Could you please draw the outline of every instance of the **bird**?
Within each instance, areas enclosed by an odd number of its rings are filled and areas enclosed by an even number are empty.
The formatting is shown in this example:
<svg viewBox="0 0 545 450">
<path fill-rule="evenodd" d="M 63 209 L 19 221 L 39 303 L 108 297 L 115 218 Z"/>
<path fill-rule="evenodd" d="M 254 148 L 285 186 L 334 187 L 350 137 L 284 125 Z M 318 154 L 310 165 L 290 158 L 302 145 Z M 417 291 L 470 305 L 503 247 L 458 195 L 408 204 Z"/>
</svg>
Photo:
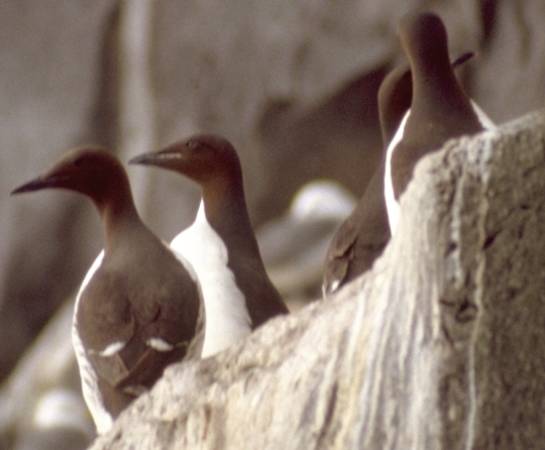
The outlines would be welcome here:
<svg viewBox="0 0 545 450">
<path fill-rule="evenodd" d="M 256 328 L 274 316 L 289 313 L 279 293 L 267 275 L 246 206 L 241 165 L 236 150 L 228 140 L 218 135 L 205 133 L 192 135 L 186 139 L 176 142 L 159 151 L 142 154 L 131 159 L 128 163 L 155 166 L 182 174 L 200 185 L 202 196 L 194 222 L 171 241 L 171 248 L 190 262 L 195 270 L 203 291 L 206 317 L 205 339 L 202 354 L 203 358 L 213 355 L 247 336 Z"/>
<path fill-rule="evenodd" d="M 419 159 L 428 153 L 439 149 L 443 143 L 450 139 L 466 134 L 472 134 L 495 127 L 493 123 L 475 102 L 466 95 L 457 81 L 449 59 L 447 33 L 444 24 L 438 16 L 432 13 L 422 13 L 414 15 L 410 14 L 403 17 L 399 25 L 399 32 L 401 43 L 410 65 L 412 97 L 409 110 L 405 114 L 387 148 L 384 172 L 384 193 L 387 209 L 389 226 L 392 235 L 396 229 L 399 217 L 399 198 L 410 181 L 415 166 Z"/>
<path fill-rule="evenodd" d="M 385 158 L 383 158 L 368 184 L 367 188 L 349 217 L 339 227 L 328 248 L 324 265 L 322 288 L 322 298 L 327 298 L 341 287 L 371 268 L 375 260 L 381 255 L 391 236 L 384 193 L 384 184 Z M 383 147 L 385 151 L 394 137 L 403 119 L 411 105 L 412 96 L 411 69 L 404 64 L 391 70 L 382 81 L 378 91 L 378 100 L 379 118 Z M 453 69 L 459 67 L 472 58 L 474 54 L 466 51 L 452 62 Z"/>
<path fill-rule="evenodd" d="M 110 429 L 116 417 L 138 396 L 156 382 L 167 365 L 186 359 L 199 358 L 202 347 L 205 316 L 200 288 L 195 273 L 189 263 L 176 257 L 169 247 L 151 232 L 141 220 L 133 202 L 128 176 L 120 162 L 109 152 L 100 148 L 86 147 L 67 152 L 58 162 L 39 176 L 13 190 L 12 195 L 52 188 L 58 188 L 76 192 L 90 198 L 99 212 L 104 230 L 104 247 L 85 276 L 76 297 L 72 328 L 72 341 L 80 373 L 83 395 L 100 435 Z"/>
</svg>

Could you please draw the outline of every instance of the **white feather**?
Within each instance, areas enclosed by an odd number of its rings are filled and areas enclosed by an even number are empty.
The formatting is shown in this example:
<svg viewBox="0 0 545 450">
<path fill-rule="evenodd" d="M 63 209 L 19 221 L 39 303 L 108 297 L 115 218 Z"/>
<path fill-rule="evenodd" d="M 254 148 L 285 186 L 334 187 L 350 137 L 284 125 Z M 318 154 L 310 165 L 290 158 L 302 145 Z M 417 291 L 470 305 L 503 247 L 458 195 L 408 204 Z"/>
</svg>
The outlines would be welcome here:
<svg viewBox="0 0 545 450">
<path fill-rule="evenodd" d="M 104 256 L 104 251 L 101 251 L 86 274 L 78 292 L 75 303 L 72 330 L 72 341 L 79 369 L 81 379 L 83 396 L 93 418 L 98 433 L 102 434 L 108 431 L 111 427 L 113 423 L 112 417 L 103 406 L 103 401 L 98 386 L 96 373 L 86 357 L 85 349 L 77 330 L 77 313 L 79 306 L 81 295 L 100 266 Z"/>
<path fill-rule="evenodd" d="M 170 351 L 175 347 L 162 339 L 160 338 L 154 337 L 152 338 L 151 338 L 146 341 L 146 345 L 160 352 L 165 352 Z"/>
<path fill-rule="evenodd" d="M 390 230 L 392 235 L 394 234 L 399 218 L 399 203 L 395 198 L 391 173 L 391 162 L 394 150 L 397 145 L 401 140 L 403 138 L 405 126 L 410 114 L 410 108 L 403 118 L 394 136 L 388 146 L 387 150 L 385 168 L 384 193 Z"/>
<path fill-rule="evenodd" d="M 202 354 L 203 358 L 214 354 L 228 347 L 251 333 L 251 322 L 243 295 L 236 283 L 234 275 L 227 265 L 228 261 L 228 253 L 225 244 L 206 219 L 203 200 L 202 199 L 194 223 L 188 228 L 175 237 L 171 243 L 171 247 L 174 252 L 182 261 L 187 260 L 194 269 L 198 277 L 204 299 L 205 315 L 205 336 Z"/>
<path fill-rule="evenodd" d="M 127 342 L 117 341 L 111 344 L 110 344 L 104 349 L 102 351 L 98 352 L 99 355 L 104 357 L 108 357 L 112 356 L 120 351 L 125 347 L 126 343 Z"/>
</svg>

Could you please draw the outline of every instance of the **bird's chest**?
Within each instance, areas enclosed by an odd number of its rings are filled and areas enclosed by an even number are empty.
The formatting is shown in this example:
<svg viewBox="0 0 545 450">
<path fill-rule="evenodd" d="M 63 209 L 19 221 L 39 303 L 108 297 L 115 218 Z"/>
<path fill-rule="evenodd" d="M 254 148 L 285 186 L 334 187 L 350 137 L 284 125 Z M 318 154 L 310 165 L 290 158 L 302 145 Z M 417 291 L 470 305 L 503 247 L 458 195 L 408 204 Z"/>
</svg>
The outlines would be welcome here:
<svg viewBox="0 0 545 450">
<path fill-rule="evenodd" d="M 206 331 L 203 352 L 203 356 L 208 356 L 219 351 L 245 336 L 251 332 L 251 321 L 247 308 L 245 297 L 237 283 L 234 272 L 229 265 L 229 256 L 227 248 L 224 242 L 211 226 L 205 221 L 200 221 L 195 223 L 188 229 L 176 237 L 170 246 L 189 261 L 196 272 L 204 298 Z"/>
</svg>

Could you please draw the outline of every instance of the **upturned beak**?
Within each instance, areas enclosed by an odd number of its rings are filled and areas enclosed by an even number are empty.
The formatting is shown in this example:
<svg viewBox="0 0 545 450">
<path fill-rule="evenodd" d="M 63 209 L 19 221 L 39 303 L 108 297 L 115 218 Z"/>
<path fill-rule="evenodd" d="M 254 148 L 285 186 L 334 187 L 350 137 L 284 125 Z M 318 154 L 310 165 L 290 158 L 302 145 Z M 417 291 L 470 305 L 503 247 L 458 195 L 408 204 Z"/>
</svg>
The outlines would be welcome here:
<svg viewBox="0 0 545 450">
<path fill-rule="evenodd" d="M 25 183 L 11 191 L 10 195 L 14 195 L 22 193 L 31 192 L 47 188 L 58 187 L 60 182 L 66 178 L 62 176 L 56 176 L 54 175 L 50 176 L 42 175 L 26 183 Z"/>
</svg>

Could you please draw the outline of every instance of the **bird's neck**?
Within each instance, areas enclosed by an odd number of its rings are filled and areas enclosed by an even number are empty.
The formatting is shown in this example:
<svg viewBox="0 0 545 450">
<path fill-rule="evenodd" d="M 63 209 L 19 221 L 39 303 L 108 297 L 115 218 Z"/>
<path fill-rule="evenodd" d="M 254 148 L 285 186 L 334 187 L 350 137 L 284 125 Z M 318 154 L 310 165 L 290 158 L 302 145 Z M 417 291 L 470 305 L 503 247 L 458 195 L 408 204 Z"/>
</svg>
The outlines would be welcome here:
<svg viewBox="0 0 545 450">
<path fill-rule="evenodd" d="M 448 60 L 439 62 L 435 66 L 433 61 L 429 61 L 421 64 L 417 67 L 413 67 L 413 105 L 413 109 L 420 110 L 421 108 L 426 109 L 426 105 L 434 105 L 439 101 L 449 106 L 449 110 L 463 108 L 461 109 L 469 108 L 469 102 L 465 94 L 458 83 Z M 434 98 L 433 101 L 429 101 L 430 96 Z M 417 105 L 414 103 L 421 103 Z"/>
<path fill-rule="evenodd" d="M 130 190 L 126 189 L 118 189 L 108 195 L 106 200 L 95 200 L 95 203 L 100 213 L 105 233 L 105 249 L 107 255 L 117 246 L 124 242 L 128 237 L 141 228 L 142 224 L 134 204 Z"/>
<path fill-rule="evenodd" d="M 216 184 L 211 184 L 203 186 L 202 195 L 202 202 L 199 213 L 204 214 L 206 219 L 209 224 L 219 235 L 223 240 L 233 242 L 237 249 L 249 251 L 253 253 L 257 251 L 257 245 L 248 213 L 245 198 L 242 180 L 216 180 Z"/>
</svg>

